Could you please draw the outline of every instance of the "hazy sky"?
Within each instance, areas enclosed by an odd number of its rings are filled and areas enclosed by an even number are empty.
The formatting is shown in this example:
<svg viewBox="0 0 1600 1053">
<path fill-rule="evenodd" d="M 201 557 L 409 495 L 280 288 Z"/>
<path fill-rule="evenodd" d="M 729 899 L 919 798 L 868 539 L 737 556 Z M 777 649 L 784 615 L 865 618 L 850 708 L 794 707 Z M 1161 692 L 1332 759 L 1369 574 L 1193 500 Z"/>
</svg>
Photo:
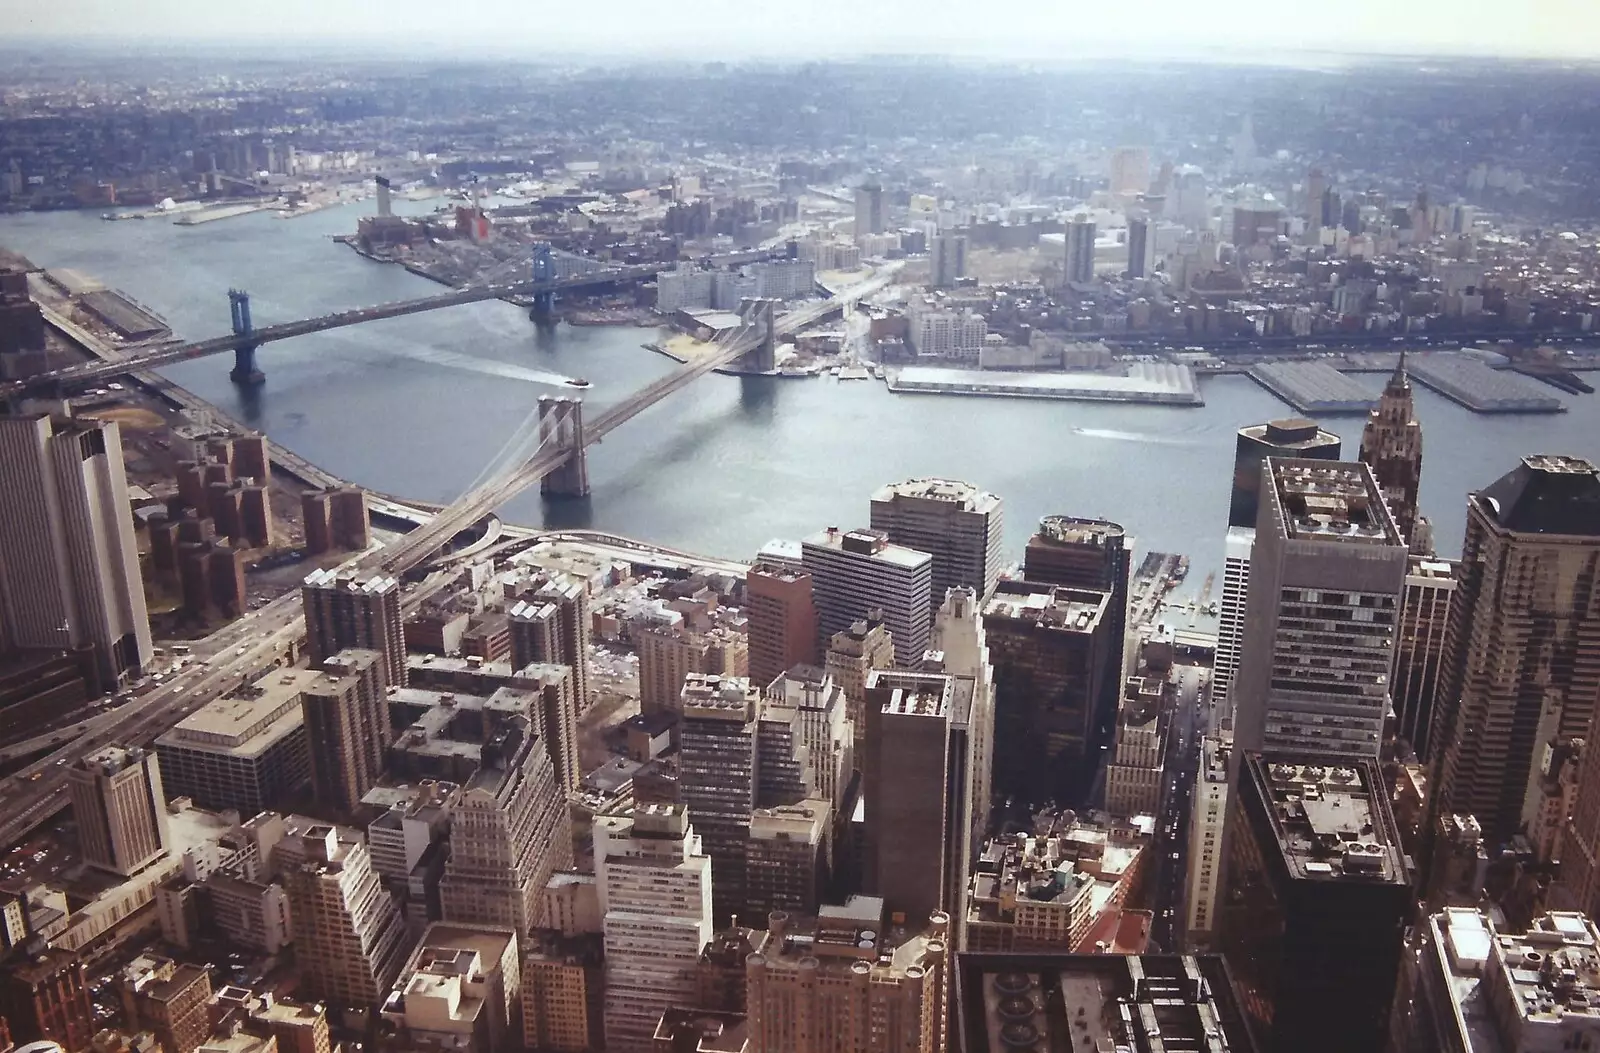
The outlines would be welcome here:
<svg viewBox="0 0 1600 1053">
<path fill-rule="evenodd" d="M 1286 50 L 1600 58 L 1600 0 L 1072 0 L 602 0 L 593 4 L 564 0 L 0 0 L 0 22 L 13 42 L 20 36 L 139 38 L 154 44 L 248 39 L 274 45 L 303 41 L 384 46 L 435 43 L 437 52 L 471 50 L 544 59 L 568 49 L 599 53 L 702 59 L 857 54 L 864 52 L 943 52 L 972 55 L 1064 58 L 1115 52 L 1218 53 L 1218 57 L 1271 57 Z"/>
</svg>

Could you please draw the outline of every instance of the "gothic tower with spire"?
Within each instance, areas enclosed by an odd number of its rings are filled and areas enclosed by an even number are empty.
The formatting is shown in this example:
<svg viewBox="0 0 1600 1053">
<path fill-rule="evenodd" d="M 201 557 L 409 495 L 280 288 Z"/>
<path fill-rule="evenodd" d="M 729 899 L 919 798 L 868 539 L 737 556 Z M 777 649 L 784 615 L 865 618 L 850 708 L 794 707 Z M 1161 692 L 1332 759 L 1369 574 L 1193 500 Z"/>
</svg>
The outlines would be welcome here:
<svg viewBox="0 0 1600 1053">
<path fill-rule="evenodd" d="M 1405 356 L 1402 350 L 1398 365 L 1385 387 L 1377 408 L 1370 412 L 1361 437 L 1359 459 L 1370 467 L 1413 554 L 1428 555 L 1432 553 L 1431 527 L 1419 511 L 1418 495 L 1422 457 L 1422 430 L 1415 417 L 1412 390 L 1405 367 Z"/>
</svg>

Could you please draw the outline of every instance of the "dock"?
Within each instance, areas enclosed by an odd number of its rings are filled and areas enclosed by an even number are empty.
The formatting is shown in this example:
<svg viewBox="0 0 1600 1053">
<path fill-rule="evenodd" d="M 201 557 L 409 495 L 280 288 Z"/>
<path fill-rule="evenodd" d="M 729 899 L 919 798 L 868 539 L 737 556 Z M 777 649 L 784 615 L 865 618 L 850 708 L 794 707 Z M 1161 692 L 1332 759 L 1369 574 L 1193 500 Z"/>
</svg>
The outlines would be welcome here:
<svg viewBox="0 0 1600 1053">
<path fill-rule="evenodd" d="M 1126 374 L 1114 373 L 984 371 L 932 366 L 907 366 L 887 371 L 888 389 L 897 393 L 921 393 L 1009 397 L 1082 401 L 1107 401 L 1189 406 L 1204 405 L 1192 369 L 1184 364 L 1139 362 L 1129 366 Z"/>
<path fill-rule="evenodd" d="M 1493 369 L 1473 356 L 1457 352 L 1440 352 L 1408 362 L 1408 373 L 1420 383 L 1474 412 L 1489 414 L 1534 413 L 1557 413 L 1566 411 L 1567 407 L 1560 399 L 1546 393 L 1533 383 L 1511 371 Z"/>
<path fill-rule="evenodd" d="M 1365 414 L 1377 405 L 1378 397 L 1325 362 L 1271 362 L 1255 365 L 1247 372 L 1251 378 L 1294 408 L 1309 415 Z"/>
<path fill-rule="evenodd" d="M 239 216 L 265 210 L 271 206 L 265 204 L 235 204 L 200 210 L 186 212 L 173 221 L 175 225 L 186 226 L 198 225 Z"/>
</svg>

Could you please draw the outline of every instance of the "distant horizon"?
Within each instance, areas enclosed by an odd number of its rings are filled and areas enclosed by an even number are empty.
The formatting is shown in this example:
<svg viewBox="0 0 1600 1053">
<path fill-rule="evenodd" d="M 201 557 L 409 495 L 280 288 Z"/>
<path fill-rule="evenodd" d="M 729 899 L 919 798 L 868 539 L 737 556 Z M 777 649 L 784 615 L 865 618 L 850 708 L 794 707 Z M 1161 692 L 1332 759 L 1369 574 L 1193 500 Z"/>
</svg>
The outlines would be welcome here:
<svg viewBox="0 0 1600 1053">
<path fill-rule="evenodd" d="M 1498 0 L 1348 0 L 1336 12 L 1263 0 L 1216 0 L 1202 7 L 1187 0 L 1144 0 L 1137 10 L 1025 0 L 988 0 L 980 10 L 951 0 L 813 0 L 801 11 L 722 0 L 681 0 L 667 7 L 648 0 L 612 0 L 600 14 L 570 5 L 523 5 L 510 0 L 458 0 L 444 7 L 419 0 L 387 0 L 377 6 L 345 0 L 288 0 L 240 8 L 193 0 L 145 0 L 133 6 L 115 0 L 60 0 L 13 10 L 6 48 L 129 48 L 177 53 L 223 48 L 243 59 L 278 53 L 417 56 L 418 49 L 433 49 L 426 60 L 545 59 L 689 62 L 806 61 L 891 57 L 918 57 L 1073 64 L 1082 60 L 1148 59 L 1271 65 L 1370 60 L 1484 60 L 1600 63 L 1600 34 L 1591 0 L 1525 0 L 1513 6 Z"/>
<path fill-rule="evenodd" d="M 1016 63 L 1025 68 L 1093 68 L 1119 63 L 1166 63 L 1198 66 L 1321 69 L 1402 63 L 1488 64 L 1600 69 L 1600 54 L 1576 55 L 1472 51 L 1354 50 L 1327 48 L 1278 48 L 1267 54 L 1246 50 L 1230 51 L 1215 46 L 1116 50 L 1110 45 L 1096 47 L 1090 55 L 941 49 L 936 46 L 807 52 L 802 54 L 744 50 L 741 54 L 595 46 L 545 39 L 537 52 L 519 44 L 473 44 L 462 41 L 399 37 L 370 39 L 290 38 L 243 42 L 220 36 L 183 38 L 149 35 L 23 33 L 0 42 L 0 54 L 27 54 L 42 62 L 56 55 L 120 58 L 151 56 L 178 58 L 229 58 L 241 61 L 399 60 L 437 64 L 501 63 L 544 67 L 577 64 L 612 63 L 642 66 L 793 67 L 816 63 L 854 64 L 875 60 L 997 66 Z"/>
</svg>

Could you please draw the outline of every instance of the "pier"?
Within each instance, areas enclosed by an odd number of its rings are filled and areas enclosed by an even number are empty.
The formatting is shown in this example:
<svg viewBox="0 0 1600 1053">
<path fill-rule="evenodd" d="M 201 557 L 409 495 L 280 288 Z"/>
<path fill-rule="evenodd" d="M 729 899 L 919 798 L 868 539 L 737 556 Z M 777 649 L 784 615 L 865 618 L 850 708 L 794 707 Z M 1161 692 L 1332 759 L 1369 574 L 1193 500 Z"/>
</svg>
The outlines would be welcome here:
<svg viewBox="0 0 1600 1053">
<path fill-rule="evenodd" d="M 1364 414 L 1376 406 L 1378 399 L 1372 392 L 1326 363 L 1313 361 L 1261 363 L 1251 368 L 1248 375 L 1272 393 L 1302 413 L 1315 416 L 1346 414 Z"/>
<path fill-rule="evenodd" d="M 1467 354 L 1443 352 L 1408 361 L 1408 371 L 1417 381 L 1440 394 L 1477 413 L 1564 413 L 1568 407 L 1558 398 L 1545 393 L 1536 384 L 1510 371 L 1493 369 L 1482 361 Z"/>
<path fill-rule="evenodd" d="M 988 371 L 926 366 L 908 366 L 889 371 L 888 387 L 893 392 L 968 395 L 1200 406 L 1204 404 L 1191 369 L 1187 366 L 1168 363 L 1133 363 L 1125 375 L 1115 373 L 1033 372 Z"/>
</svg>

